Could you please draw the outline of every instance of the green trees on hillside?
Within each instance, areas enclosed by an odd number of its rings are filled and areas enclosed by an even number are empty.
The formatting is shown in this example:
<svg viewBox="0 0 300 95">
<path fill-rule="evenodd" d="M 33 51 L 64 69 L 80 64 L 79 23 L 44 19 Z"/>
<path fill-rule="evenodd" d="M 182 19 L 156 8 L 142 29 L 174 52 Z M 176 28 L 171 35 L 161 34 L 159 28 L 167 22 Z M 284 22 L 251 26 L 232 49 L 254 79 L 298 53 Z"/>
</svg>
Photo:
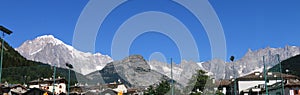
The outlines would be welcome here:
<svg viewBox="0 0 300 95">
<path fill-rule="evenodd" d="M 16 84 L 21 84 L 26 83 L 32 80 L 35 80 L 42 77 L 45 78 L 47 78 L 52 77 L 53 73 L 53 70 L 50 65 L 39 62 L 32 61 L 28 60 L 19 54 L 15 49 L 10 46 L 5 42 L 4 47 L 3 57 L 2 72 L 2 80 L 0 83 L 2 82 L 2 83 L 6 81 L 9 83 Z M 63 68 L 57 68 L 57 72 L 56 76 L 59 76 L 64 77 L 68 76 L 68 70 Z M 71 76 L 72 80 L 70 82 L 74 84 L 76 80 L 75 72 L 72 71 Z M 0 46 L 1 48 L 1 44 Z"/>
<path fill-rule="evenodd" d="M 175 91 L 175 95 L 188 95 L 186 94 L 195 95 L 224 95 L 221 92 L 217 91 L 215 91 L 216 85 L 212 83 L 214 82 L 212 80 L 207 74 L 206 76 L 206 72 L 202 70 L 198 70 L 196 74 L 194 75 L 193 76 L 190 80 L 187 87 L 183 89 L 180 90 L 175 88 L 174 93 Z M 171 91 L 171 86 L 169 82 L 167 81 L 162 81 L 160 84 L 154 87 L 155 86 L 150 86 L 146 92 L 144 93 L 147 95 L 163 95 L 167 93 L 171 93 L 168 91 Z"/>
<path fill-rule="evenodd" d="M 167 81 L 162 81 L 161 84 L 160 82 L 158 86 L 154 88 L 153 86 L 150 86 L 148 89 L 145 93 L 145 95 L 163 95 L 169 91 L 170 91 L 170 83 Z"/>
<path fill-rule="evenodd" d="M 216 91 L 217 86 L 213 81 L 212 77 L 211 79 L 206 73 L 208 73 L 202 70 L 198 70 L 196 74 L 190 79 L 189 85 L 186 89 L 185 91 L 192 91 L 190 92 L 185 92 L 183 93 L 187 93 L 191 95 L 223 95 L 222 93 L 217 90 Z"/>
<path fill-rule="evenodd" d="M 295 55 L 297 56 L 294 56 L 285 60 L 284 60 L 280 62 L 282 63 L 276 65 L 269 69 L 269 71 L 274 72 L 280 72 L 280 67 L 279 65 L 281 64 L 282 68 L 281 67 L 282 73 L 288 74 L 295 75 L 300 77 L 300 68 L 299 70 L 300 64 L 299 65 L 300 61 L 300 55 Z M 288 71 L 288 72 L 285 71 L 289 70 Z"/>
</svg>

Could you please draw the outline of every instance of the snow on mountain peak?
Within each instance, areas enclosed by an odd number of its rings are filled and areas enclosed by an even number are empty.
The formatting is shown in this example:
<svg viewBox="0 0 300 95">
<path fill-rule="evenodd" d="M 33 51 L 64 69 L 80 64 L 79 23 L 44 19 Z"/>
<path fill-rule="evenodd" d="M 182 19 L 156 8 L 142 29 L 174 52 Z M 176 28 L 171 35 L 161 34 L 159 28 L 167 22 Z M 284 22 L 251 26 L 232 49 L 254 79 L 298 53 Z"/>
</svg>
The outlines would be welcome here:
<svg viewBox="0 0 300 95">
<path fill-rule="evenodd" d="M 38 37 L 34 40 L 36 40 L 46 43 L 51 43 L 55 45 L 64 44 L 62 41 L 56 38 L 52 35 L 44 35 L 39 37 Z"/>
<path fill-rule="evenodd" d="M 36 38 L 32 40 L 29 40 L 23 43 L 20 47 L 16 48 L 16 52 L 17 50 L 21 55 L 30 60 L 37 61 L 45 63 L 52 65 L 56 64 L 57 67 L 61 67 L 66 68 L 65 63 L 70 63 L 74 66 L 74 70 L 80 73 L 85 74 L 101 69 L 108 63 L 113 61 L 112 58 L 106 55 L 103 55 L 99 53 L 94 54 L 87 52 L 82 52 L 77 50 L 71 46 L 66 44 L 62 41 L 56 38 L 52 35 L 45 35 Z"/>
<path fill-rule="evenodd" d="M 39 39 L 50 38 L 54 39 L 52 38 L 56 38 L 52 35 L 42 35 L 44 36 L 40 36 L 36 38 Z"/>
</svg>

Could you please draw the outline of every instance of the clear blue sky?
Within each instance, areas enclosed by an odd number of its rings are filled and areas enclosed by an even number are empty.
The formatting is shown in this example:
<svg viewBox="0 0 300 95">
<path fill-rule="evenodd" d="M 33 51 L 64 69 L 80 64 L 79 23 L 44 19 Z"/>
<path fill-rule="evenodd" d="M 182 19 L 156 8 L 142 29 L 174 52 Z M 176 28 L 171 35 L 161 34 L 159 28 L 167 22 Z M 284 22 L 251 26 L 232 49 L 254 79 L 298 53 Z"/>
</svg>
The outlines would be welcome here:
<svg viewBox="0 0 300 95">
<path fill-rule="evenodd" d="M 300 46 L 300 0 L 250 0 L 246 1 L 236 0 L 209 0 L 209 1 L 215 10 L 222 24 L 225 33 L 227 48 L 227 58 L 234 54 L 238 59 L 246 53 L 249 48 L 255 50 L 269 46 L 272 47 L 283 47 L 286 45 Z M 5 26 L 14 31 L 12 35 L 6 37 L 5 39 L 15 48 L 21 45 L 24 41 L 33 39 L 41 35 L 50 34 L 70 45 L 72 44 L 72 39 L 75 26 L 80 13 L 88 2 L 88 0 L 1 0 L 0 3 L 1 3 L 0 7 L 1 11 L 0 16 L 0 24 Z M 146 33 L 136 39 L 133 43 L 131 47 L 130 53 L 135 54 L 140 54 L 148 58 L 151 53 L 159 51 L 165 54 L 167 58 L 173 57 L 177 63 L 180 60 L 178 50 L 172 40 L 164 35 L 156 33 Z M 210 45 L 206 34 L 202 27 L 199 27 L 199 32 L 192 34 L 197 35 L 195 38 L 199 48 L 200 56 L 200 61 L 206 61 L 211 59 Z M 111 27 L 107 27 L 100 31 L 102 34 L 97 36 L 96 51 L 105 54 L 110 55 L 110 42 L 111 38 L 115 33 L 105 29 Z M 115 19 L 111 22 L 117 22 L 123 20 L 114 14 Z M 180 9 L 175 7 L 173 11 L 179 11 L 178 15 L 185 15 L 180 13 Z M 146 8 L 147 3 L 140 3 L 140 7 Z M 113 27 L 114 23 L 108 23 L 107 26 Z M 163 7 L 154 6 L 152 7 L 163 8 Z"/>
</svg>

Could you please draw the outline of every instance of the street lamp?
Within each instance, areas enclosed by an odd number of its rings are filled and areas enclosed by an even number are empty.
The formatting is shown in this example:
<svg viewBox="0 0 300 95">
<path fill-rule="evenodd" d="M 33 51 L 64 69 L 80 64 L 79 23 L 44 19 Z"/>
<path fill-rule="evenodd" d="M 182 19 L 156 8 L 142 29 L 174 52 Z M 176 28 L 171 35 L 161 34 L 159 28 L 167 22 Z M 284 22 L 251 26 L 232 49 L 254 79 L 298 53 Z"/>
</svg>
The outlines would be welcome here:
<svg viewBox="0 0 300 95">
<path fill-rule="evenodd" d="M 2 80 L 2 69 L 3 55 L 4 41 L 4 35 L 7 34 L 9 35 L 13 32 L 8 29 L 2 26 L 0 26 L 0 30 L 2 31 L 2 36 L 1 40 L 2 38 L 1 49 L 1 56 L 0 69 L 0 83 L 2 82 L 1 78 Z"/>
<path fill-rule="evenodd" d="M 234 95 L 237 95 L 236 91 L 237 93 L 236 88 L 237 90 L 236 83 L 236 77 L 235 73 L 234 69 L 235 71 L 234 66 L 234 61 L 233 63 L 234 59 L 234 56 L 231 56 L 230 59 L 233 65 L 233 69 L 234 79 Z"/>
<path fill-rule="evenodd" d="M 68 94 L 67 95 L 71 94 L 70 93 L 70 82 L 71 84 L 70 79 L 70 68 L 71 70 L 73 67 L 71 64 L 67 63 L 66 62 L 66 66 L 69 68 L 68 71 L 69 71 L 68 78 L 68 83 L 69 81 L 68 86 Z"/>
<path fill-rule="evenodd" d="M 289 74 L 289 69 L 286 69 L 286 74 Z"/>
</svg>

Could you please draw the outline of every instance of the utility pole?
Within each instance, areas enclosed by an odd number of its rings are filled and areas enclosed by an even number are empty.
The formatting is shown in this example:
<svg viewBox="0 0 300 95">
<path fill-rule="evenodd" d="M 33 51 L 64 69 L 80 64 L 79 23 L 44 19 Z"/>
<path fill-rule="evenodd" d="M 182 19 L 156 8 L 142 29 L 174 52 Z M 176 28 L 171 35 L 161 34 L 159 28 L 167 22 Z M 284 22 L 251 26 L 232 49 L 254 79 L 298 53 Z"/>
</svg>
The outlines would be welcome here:
<svg viewBox="0 0 300 95">
<path fill-rule="evenodd" d="M 67 63 L 66 62 L 66 67 L 67 65 L 69 73 L 68 76 L 68 94 L 66 95 L 70 95 L 70 83 L 71 85 L 70 77 L 71 73 L 70 75 L 70 71 L 73 67 L 71 64 Z"/>
<path fill-rule="evenodd" d="M 264 77 L 265 83 L 266 95 L 269 95 L 268 91 L 267 80 L 267 73 L 265 61 L 265 56 L 263 56 L 263 60 L 264 68 Z"/>
<path fill-rule="evenodd" d="M 278 54 L 276 54 L 279 64 L 280 73 L 281 81 L 281 85 L 282 87 L 281 92 L 282 94 L 280 95 L 284 95 L 285 94 L 284 91 L 284 84 L 283 83 L 284 79 L 282 75 L 283 71 L 282 73 L 282 65 L 280 59 L 280 55 Z"/>
<path fill-rule="evenodd" d="M 173 74 L 173 70 L 172 57 L 171 59 L 171 84 L 172 82 L 171 89 L 171 95 L 174 95 L 174 87 Z"/>
<path fill-rule="evenodd" d="M 53 89 L 52 88 L 53 95 L 55 95 L 55 81 L 56 69 L 56 64 L 54 64 L 54 68 L 53 77 L 53 85 L 52 83 Z"/>
<path fill-rule="evenodd" d="M 1 56 L 0 69 L 0 83 L 2 83 L 2 70 L 3 58 L 3 54 L 4 50 L 3 52 L 4 46 L 4 39 L 5 33 L 9 35 L 13 32 L 8 29 L 2 26 L 0 26 L 0 30 L 2 31 L 2 37 L 1 50 Z"/>
</svg>

